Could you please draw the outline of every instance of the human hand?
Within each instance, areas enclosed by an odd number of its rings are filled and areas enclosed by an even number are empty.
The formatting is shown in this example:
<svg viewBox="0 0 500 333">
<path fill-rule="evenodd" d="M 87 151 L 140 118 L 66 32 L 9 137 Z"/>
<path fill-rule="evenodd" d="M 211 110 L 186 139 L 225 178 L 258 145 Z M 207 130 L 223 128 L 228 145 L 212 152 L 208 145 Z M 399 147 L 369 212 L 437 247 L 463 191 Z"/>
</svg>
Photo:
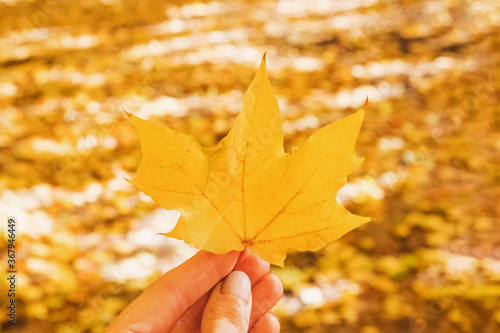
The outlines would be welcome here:
<svg viewBox="0 0 500 333">
<path fill-rule="evenodd" d="M 279 322 L 270 310 L 282 296 L 283 287 L 279 279 L 273 273 L 269 273 L 269 264 L 247 249 L 243 253 L 233 251 L 224 255 L 216 255 L 205 251 L 201 251 L 181 265 L 168 272 L 154 282 L 133 302 L 119 315 L 108 329 L 107 333 L 153 333 L 166 332 L 179 333 L 183 332 L 206 333 L 222 332 L 227 333 L 237 332 L 270 333 L 279 332 Z"/>
</svg>

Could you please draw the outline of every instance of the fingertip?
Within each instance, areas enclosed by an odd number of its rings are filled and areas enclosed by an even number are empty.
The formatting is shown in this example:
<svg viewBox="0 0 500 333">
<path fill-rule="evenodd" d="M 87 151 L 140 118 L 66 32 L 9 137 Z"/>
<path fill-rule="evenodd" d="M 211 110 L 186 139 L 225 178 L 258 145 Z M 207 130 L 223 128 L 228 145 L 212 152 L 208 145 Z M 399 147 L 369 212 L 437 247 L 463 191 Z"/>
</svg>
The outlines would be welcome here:
<svg viewBox="0 0 500 333">
<path fill-rule="evenodd" d="M 283 294 L 284 290 L 283 284 L 277 275 L 273 272 L 271 272 L 266 276 L 270 281 L 270 285 L 272 285 L 272 288 L 275 293 L 275 294 L 279 296 L 280 299 Z"/>
<path fill-rule="evenodd" d="M 248 331 L 250 317 L 252 306 L 252 298 L 250 281 L 247 275 L 241 271 L 233 271 L 222 281 L 218 283 L 213 290 L 205 307 L 202 315 L 201 332 L 233 332 Z"/>
<path fill-rule="evenodd" d="M 279 332 L 280 328 L 280 324 L 278 315 L 271 311 L 270 311 L 265 315 L 267 321 L 272 323 L 271 327 L 275 327 L 275 331 L 278 332 Z"/>
<path fill-rule="evenodd" d="M 249 260 L 251 258 L 253 265 L 254 266 L 260 270 L 262 271 L 269 272 L 270 266 L 270 264 L 266 261 L 262 260 L 257 254 L 253 253 L 252 252 L 249 256 Z"/>
<path fill-rule="evenodd" d="M 255 255 L 257 261 L 258 261 L 260 266 L 264 268 L 265 268 L 266 271 L 269 271 L 270 267 L 270 266 L 269 262 L 266 261 L 260 258 L 257 254 L 253 253 L 253 255 Z"/>
<path fill-rule="evenodd" d="M 246 260 L 251 253 L 251 250 L 249 248 L 245 248 L 243 251 L 239 252 L 238 251 L 239 255 L 236 265 L 237 265 L 241 263 Z"/>
<path fill-rule="evenodd" d="M 246 303 L 249 301 L 251 293 L 251 283 L 249 277 L 244 272 L 240 271 L 233 271 L 225 278 L 222 284 L 221 292 L 231 294 L 239 298 Z"/>
<path fill-rule="evenodd" d="M 244 271 L 250 278 L 253 287 L 263 276 L 269 272 L 269 264 L 266 262 L 260 259 L 257 255 L 253 253 L 249 253 L 245 258 L 237 263 L 234 269 Z"/>
<path fill-rule="evenodd" d="M 279 301 L 283 294 L 283 286 L 281 282 L 277 276 L 272 273 L 268 273 L 253 287 L 252 292 L 253 301 L 252 308 L 252 313 L 250 322 L 252 326 L 265 314 L 273 308 Z"/>
<path fill-rule="evenodd" d="M 249 332 L 254 333 L 278 333 L 280 330 L 280 325 L 278 317 L 272 312 L 268 312 L 262 316 L 255 324 L 251 331 Z"/>
</svg>

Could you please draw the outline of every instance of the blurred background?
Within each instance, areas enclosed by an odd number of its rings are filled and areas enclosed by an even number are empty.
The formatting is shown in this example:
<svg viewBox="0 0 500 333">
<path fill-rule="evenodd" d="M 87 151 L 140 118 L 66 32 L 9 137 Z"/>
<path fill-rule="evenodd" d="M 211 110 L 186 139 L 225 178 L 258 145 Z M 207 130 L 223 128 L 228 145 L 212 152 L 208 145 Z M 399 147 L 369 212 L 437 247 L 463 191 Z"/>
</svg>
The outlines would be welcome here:
<svg viewBox="0 0 500 333">
<path fill-rule="evenodd" d="M 161 208 L 122 178 L 133 177 L 141 158 L 139 138 L 123 110 L 189 134 L 208 147 L 214 146 L 230 129 L 263 54 L 267 49 L 269 77 L 281 107 L 286 150 L 305 141 L 316 129 L 356 111 L 368 96 L 370 101 L 357 145 L 358 155 L 366 158 L 337 197 L 353 213 L 377 218 L 316 253 L 289 253 L 284 269 L 273 267 L 285 286 L 285 295 L 276 308 L 284 332 L 401 333 L 430 332 L 500 332 L 500 2 L 493 0 L 349 0 L 303 0 L 214 2 L 133 0 L 0 0 L 0 255 L 3 269 L 7 264 L 7 216 L 15 216 L 17 223 L 17 325 L 6 324 L 7 284 L 5 269 L 1 270 L 1 332 L 102 332 L 118 313 L 153 280 L 197 251 L 182 242 L 154 234 L 172 229 L 179 213 Z"/>
</svg>

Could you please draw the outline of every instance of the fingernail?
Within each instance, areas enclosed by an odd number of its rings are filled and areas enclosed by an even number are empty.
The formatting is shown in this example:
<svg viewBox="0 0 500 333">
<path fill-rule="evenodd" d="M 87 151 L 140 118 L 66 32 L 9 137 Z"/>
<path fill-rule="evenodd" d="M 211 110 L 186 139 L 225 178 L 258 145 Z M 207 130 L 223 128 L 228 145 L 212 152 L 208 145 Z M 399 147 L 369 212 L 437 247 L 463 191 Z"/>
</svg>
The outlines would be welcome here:
<svg viewBox="0 0 500 333">
<path fill-rule="evenodd" d="M 238 271 L 232 271 L 226 278 L 223 283 L 222 289 L 222 293 L 227 293 L 235 295 L 241 299 L 245 302 L 247 302 L 249 298 L 251 290 L 251 286 L 250 281 L 248 277 L 244 272 Z"/>
<path fill-rule="evenodd" d="M 271 311 L 270 311 L 267 313 L 273 316 L 279 321 L 279 316 L 275 313 Z"/>
</svg>

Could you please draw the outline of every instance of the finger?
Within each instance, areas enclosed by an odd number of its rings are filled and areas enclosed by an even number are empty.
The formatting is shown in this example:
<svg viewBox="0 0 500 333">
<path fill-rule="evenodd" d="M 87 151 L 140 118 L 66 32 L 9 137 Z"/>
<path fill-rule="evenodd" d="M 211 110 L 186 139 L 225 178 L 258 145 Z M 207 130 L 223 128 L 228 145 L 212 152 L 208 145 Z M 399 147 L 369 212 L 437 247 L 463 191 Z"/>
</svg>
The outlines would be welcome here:
<svg viewBox="0 0 500 333">
<path fill-rule="evenodd" d="M 179 266 L 168 272 L 154 282 L 133 302 L 122 312 L 109 329 L 109 333 L 126 329 L 141 333 L 147 329 L 151 331 L 168 331 L 184 312 L 233 269 L 238 259 L 239 252 L 233 251 L 223 255 L 218 255 L 200 250 L 197 254 Z"/>
<path fill-rule="evenodd" d="M 270 267 L 269 263 L 261 259 L 254 253 L 249 252 L 245 257 L 236 264 L 234 270 L 239 270 L 244 272 L 247 274 L 251 281 L 252 286 L 256 284 L 263 276 L 269 272 Z"/>
<path fill-rule="evenodd" d="M 246 249 L 241 252 L 236 265 L 241 262 L 245 260 L 248 256 L 249 255 L 252 253 L 254 253 L 250 250 L 251 249 L 247 247 Z"/>
<path fill-rule="evenodd" d="M 250 333 L 278 333 L 280 330 L 280 326 L 278 318 L 270 312 L 268 312 L 258 319 L 255 325 L 251 330 Z"/>
<path fill-rule="evenodd" d="M 244 272 L 238 271 L 233 271 L 220 283 L 215 287 L 206 305 L 203 313 L 201 329 L 201 333 L 215 333 L 219 332 L 232 333 L 248 333 L 250 314 L 252 305 L 251 284 L 250 280 Z"/>
<path fill-rule="evenodd" d="M 252 292 L 253 301 L 252 304 L 252 309 L 250 323 L 250 327 L 253 327 L 258 320 L 271 309 L 275 306 L 283 294 L 283 286 L 281 282 L 277 276 L 273 273 L 268 273 L 253 287 Z"/>
<path fill-rule="evenodd" d="M 194 305 L 185 312 L 171 330 L 171 333 L 191 332 L 190 333 L 200 332 L 201 326 L 201 319 L 204 308 L 208 300 L 210 293 L 208 293 L 198 299 Z M 250 279 L 252 286 L 256 284 L 260 279 L 268 273 L 269 269 L 269 263 L 261 259 L 247 248 L 240 256 L 234 270 L 242 271 L 247 274 Z"/>
<path fill-rule="evenodd" d="M 188 309 L 174 325 L 168 333 L 196 333 L 200 332 L 201 328 L 201 323 L 203 311 L 210 296 L 213 289 L 211 289 L 199 299 L 195 303 L 192 307 Z"/>
</svg>

